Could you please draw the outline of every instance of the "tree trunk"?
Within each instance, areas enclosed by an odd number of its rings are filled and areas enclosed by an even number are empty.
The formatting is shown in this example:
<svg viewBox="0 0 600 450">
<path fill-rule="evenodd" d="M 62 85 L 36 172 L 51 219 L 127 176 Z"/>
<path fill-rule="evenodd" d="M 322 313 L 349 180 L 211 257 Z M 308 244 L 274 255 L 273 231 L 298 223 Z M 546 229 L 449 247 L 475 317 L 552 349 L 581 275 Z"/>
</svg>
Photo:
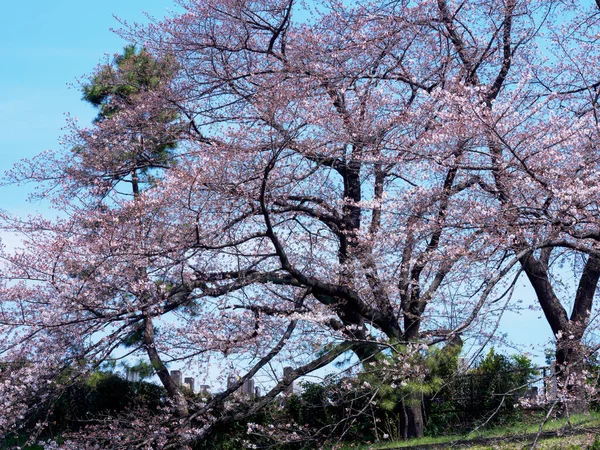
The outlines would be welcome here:
<svg viewBox="0 0 600 450">
<path fill-rule="evenodd" d="M 548 267 L 551 249 L 542 250 L 541 258 L 536 260 L 531 253 L 521 259 L 521 263 L 535 291 L 540 305 L 556 339 L 556 367 L 557 387 L 563 414 L 584 413 L 590 411 L 586 393 L 585 378 L 583 372 L 585 365 L 585 354 L 581 340 L 589 322 L 594 297 L 600 277 L 600 258 L 593 256 L 589 256 L 583 269 L 577 290 L 573 307 L 570 318 L 551 285 Z"/>
<path fill-rule="evenodd" d="M 565 415 L 587 413 L 589 412 L 589 403 L 586 393 L 586 378 L 584 373 L 585 363 L 585 355 L 580 338 L 571 334 L 567 333 L 557 340 L 556 351 L 556 373 L 558 393 L 559 397 L 562 397 L 561 404 L 561 413 Z"/>
<path fill-rule="evenodd" d="M 184 417 L 189 413 L 187 402 L 179 387 L 172 378 L 167 368 L 163 362 L 156 348 L 154 340 L 154 326 L 151 318 L 147 316 L 144 320 L 144 325 L 143 338 L 147 353 L 156 374 L 167 391 L 169 398 L 172 401 L 177 417 Z"/>
<path fill-rule="evenodd" d="M 404 306 L 403 316 L 405 329 L 404 334 L 404 340 L 407 342 L 418 342 L 423 313 L 425 309 L 426 303 L 419 301 L 420 291 L 417 286 L 413 292 L 414 298 Z M 421 400 L 422 396 L 422 392 L 415 392 L 410 395 L 406 402 L 405 406 L 407 423 L 406 424 L 408 438 L 412 437 L 419 438 L 424 436 L 424 417 Z"/>
<path fill-rule="evenodd" d="M 407 431 L 406 436 L 409 438 L 422 438 L 424 435 L 424 424 L 422 407 L 420 394 L 413 394 L 406 404 L 406 415 L 408 422 L 406 425 Z"/>
</svg>

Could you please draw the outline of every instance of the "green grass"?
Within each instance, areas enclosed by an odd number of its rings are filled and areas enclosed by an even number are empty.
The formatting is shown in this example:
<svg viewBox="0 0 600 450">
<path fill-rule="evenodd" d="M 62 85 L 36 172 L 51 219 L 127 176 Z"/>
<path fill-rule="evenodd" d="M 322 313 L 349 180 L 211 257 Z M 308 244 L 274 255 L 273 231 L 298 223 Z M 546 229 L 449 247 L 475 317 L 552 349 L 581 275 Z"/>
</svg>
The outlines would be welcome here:
<svg viewBox="0 0 600 450">
<path fill-rule="evenodd" d="M 446 444 L 450 447 L 460 449 L 484 450 L 493 449 L 522 449 L 528 435 L 536 434 L 539 430 L 541 419 L 537 421 L 502 427 L 476 431 L 461 435 L 430 437 L 393 442 L 382 442 L 368 445 L 347 444 L 342 450 L 375 450 L 408 448 L 429 445 L 441 445 Z M 547 432 L 565 431 L 572 429 L 581 429 L 581 434 L 555 438 L 540 439 L 538 449 L 587 449 L 595 439 L 594 433 L 585 433 L 586 429 L 600 427 L 600 413 L 592 413 L 588 415 L 575 415 L 570 418 L 550 420 L 545 424 L 542 431 Z M 479 441 L 483 439 L 498 440 L 499 442 L 492 444 L 458 444 L 458 441 Z"/>
<path fill-rule="evenodd" d="M 589 449 L 597 439 L 597 435 L 593 433 L 584 433 L 584 434 L 554 438 L 540 439 L 537 444 L 536 450 L 582 450 Z M 532 440 L 523 440 L 512 442 L 497 443 L 492 445 L 478 445 L 454 447 L 458 450 L 522 450 L 531 448 Z"/>
</svg>

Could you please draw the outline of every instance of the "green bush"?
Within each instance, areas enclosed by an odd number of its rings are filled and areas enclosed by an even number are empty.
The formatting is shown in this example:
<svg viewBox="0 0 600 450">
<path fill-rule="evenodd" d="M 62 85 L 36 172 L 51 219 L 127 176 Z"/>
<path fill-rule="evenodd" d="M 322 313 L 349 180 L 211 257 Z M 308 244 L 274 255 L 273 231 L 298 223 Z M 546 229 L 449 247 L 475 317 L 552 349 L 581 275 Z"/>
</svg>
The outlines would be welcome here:
<svg viewBox="0 0 600 450">
<path fill-rule="evenodd" d="M 115 414 L 135 406 L 141 406 L 150 410 L 156 410 L 164 400 L 164 390 L 155 384 L 146 382 L 130 382 L 113 373 L 107 372 L 96 372 L 87 378 L 69 387 L 55 404 L 50 414 L 53 431 L 76 430 L 82 426 L 100 415 Z"/>
<path fill-rule="evenodd" d="M 504 425 L 519 421 L 521 417 L 521 409 L 515 406 L 524 392 L 528 389 L 528 385 L 538 372 L 529 358 L 523 355 L 506 356 L 498 353 L 492 348 L 486 356 L 478 362 L 472 370 L 465 374 L 445 378 L 445 384 L 427 403 L 428 420 L 426 428 L 426 435 L 435 436 L 469 430 L 485 422 L 490 426 Z"/>
<path fill-rule="evenodd" d="M 19 436 L 4 436 L 3 448 L 7 448 L 5 442 L 10 439 L 25 442 L 37 423 L 46 424 L 39 436 L 43 439 L 55 439 L 65 433 L 79 430 L 83 427 L 91 424 L 97 419 L 117 414 L 126 410 L 138 407 L 148 410 L 155 410 L 165 403 L 165 393 L 163 388 L 149 382 L 130 382 L 109 371 L 97 371 L 86 377 L 79 379 L 59 392 L 50 400 L 39 404 L 27 421 Z M 27 447 L 33 449 L 38 447 Z"/>
</svg>

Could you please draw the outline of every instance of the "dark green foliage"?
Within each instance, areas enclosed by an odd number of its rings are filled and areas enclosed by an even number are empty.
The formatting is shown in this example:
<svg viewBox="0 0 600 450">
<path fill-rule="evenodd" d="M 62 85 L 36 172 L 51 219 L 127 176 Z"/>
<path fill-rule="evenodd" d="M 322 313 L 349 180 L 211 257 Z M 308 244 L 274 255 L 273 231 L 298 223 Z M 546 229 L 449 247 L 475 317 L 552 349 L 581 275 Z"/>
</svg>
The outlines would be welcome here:
<svg viewBox="0 0 600 450">
<path fill-rule="evenodd" d="M 235 450 L 244 448 L 243 442 L 248 440 L 247 431 L 247 424 L 238 422 L 237 423 L 233 423 L 221 428 L 217 427 L 213 436 L 209 440 L 200 442 L 201 443 L 194 447 L 194 450 Z"/>
<path fill-rule="evenodd" d="M 154 384 L 145 382 L 130 382 L 113 373 L 107 372 L 96 372 L 87 378 L 69 387 L 55 404 L 49 416 L 50 427 L 48 431 L 53 434 L 67 430 L 74 431 L 96 419 L 117 414 L 127 409 L 139 406 L 151 410 L 156 410 L 164 401 L 165 395 L 162 388 Z"/>
<path fill-rule="evenodd" d="M 112 64 L 107 64 L 100 69 L 87 85 L 83 86 L 83 99 L 99 109 L 99 113 L 95 120 L 98 122 L 111 117 L 124 106 L 131 106 L 135 96 L 145 91 L 151 91 L 158 88 L 162 84 L 168 82 L 173 74 L 174 62 L 172 58 L 157 59 L 144 49 L 138 51 L 134 45 L 129 45 L 124 48 L 123 53 L 115 57 Z M 175 117 L 172 112 L 165 111 L 165 121 L 170 116 L 171 120 Z"/>
<path fill-rule="evenodd" d="M 291 420 L 289 415 L 277 405 L 270 405 L 257 414 L 251 415 L 240 421 L 216 426 L 213 430 L 210 438 L 194 446 L 193 450 L 235 450 L 249 448 L 276 450 L 305 450 L 318 448 L 311 436 L 304 436 L 299 440 L 286 441 L 286 437 L 278 433 L 279 428 Z M 267 429 L 274 432 L 273 434 L 258 432 L 249 432 L 249 424 Z M 222 405 L 218 407 L 218 411 L 222 412 Z"/>
<path fill-rule="evenodd" d="M 19 430 L 20 435 L 9 435 L 0 440 L 0 448 L 14 448 L 14 444 L 30 450 L 40 448 L 35 445 L 23 447 L 34 429 L 40 439 L 60 440 L 65 433 L 75 432 L 88 425 L 92 425 L 107 418 L 116 416 L 126 411 L 138 408 L 148 411 L 155 411 L 166 403 L 166 393 L 162 387 L 149 382 L 130 382 L 111 372 L 113 364 L 104 364 L 102 370 L 97 371 L 86 377 L 79 379 L 62 390 L 51 403 L 43 403 L 39 405 L 38 411 L 29 417 L 23 428 Z M 43 424 L 43 429 L 37 430 L 37 423 Z"/>
<path fill-rule="evenodd" d="M 515 355 L 511 357 L 496 353 L 493 347 L 486 356 L 476 368 L 472 375 L 477 381 L 480 394 L 477 406 L 486 411 L 494 410 L 499 408 L 498 421 L 502 420 L 503 416 L 510 416 L 519 397 L 526 391 L 533 376 L 538 375 L 538 371 L 534 368 L 530 359 L 523 355 Z"/>
<path fill-rule="evenodd" d="M 334 403 L 331 397 L 338 397 L 334 394 L 335 390 L 335 385 L 331 385 L 312 383 L 303 383 L 303 392 L 299 395 L 293 395 L 288 398 L 286 404 L 286 410 L 290 417 L 297 423 L 307 425 L 312 429 L 317 430 L 329 427 L 336 422 L 339 412 L 337 408 L 333 408 Z"/>
<path fill-rule="evenodd" d="M 103 180 L 110 184 L 126 181 L 132 184 L 134 196 L 138 194 L 144 186 L 154 186 L 158 172 L 174 165 L 174 151 L 181 130 L 177 122 L 179 112 L 176 106 L 168 100 L 168 90 L 176 71 L 175 59 L 168 56 L 156 57 L 144 49 L 130 45 L 109 64 L 103 65 L 83 88 L 83 99 L 99 109 L 94 132 L 99 138 L 88 139 L 84 144 L 75 146 L 72 151 L 85 161 L 89 177 Z M 100 154 L 110 152 L 110 156 Z"/>
<path fill-rule="evenodd" d="M 484 422 L 489 426 L 512 423 L 520 419 L 520 409 L 515 406 L 519 399 L 528 388 L 531 381 L 538 373 L 530 359 L 523 355 L 509 356 L 498 353 L 492 348 L 488 354 L 475 365 L 474 369 L 465 374 L 446 377 L 444 386 L 427 403 L 429 420 L 426 427 L 426 434 L 433 436 L 466 431 Z"/>
<path fill-rule="evenodd" d="M 389 439 L 402 440 L 405 429 L 405 406 L 410 402 L 420 398 L 424 406 L 427 435 L 434 436 L 470 430 L 488 420 L 487 426 L 512 423 L 520 418 L 520 409 L 515 406 L 517 399 L 527 390 L 528 385 L 537 373 L 530 360 L 524 356 L 508 356 L 497 353 L 493 349 L 466 374 L 457 374 L 460 346 L 449 346 L 441 349 L 435 349 L 415 357 L 427 366 L 426 375 L 418 382 L 395 384 L 385 378 L 385 367 L 392 367 L 389 355 L 380 355 L 375 363 L 368 365 L 357 378 L 331 379 L 322 384 L 306 383 L 302 394 L 290 397 L 286 404 L 287 420 L 308 427 L 314 435 L 320 435 L 322 439 L 336 439 L 343 436 L 343 440 L 358 442 L 376 441 L 386 435 Z M 383 364 L 384 358 L 389 364 Z"/>
<path fill-rule="evenodd" d="M 141 326 L 139 326 L 132 331 L 131 331 L 127 337 L 123 340 L 122 345 L 127 348 L 137 347 L 142 343 L 143 339 L 143 330 Z"/>
<path fill-rule="evenodd" d="M 333 439 L 343 436 L 345 440 L 350 441 L 365 442 L 376 438 L 373 428 L 373 413 L 379 421 L 387 417 L 389 412 L 370 403 L 371 398 L 367 389 L 359 389 L 357 379 L 352 389 L 344 384 L 349 381 L 331 378 L 322 384 L 314 383 L 302 383 L 303 391 L 300 395 L 293 395 L 286 400 L 285 409 L 288 420 L 310 430 L 310 433 L 316 442 L 328 439 Z"/>
<path fill-rule="evenodd" d="M 138 360 L 134 365 L 130 365 L 124 364 L 123 365 L 126 369 L 138 375 L 139 379 L 145 379 L 150 377 L 154 375 L 155 371 L 154 367 L 149 363 L 142 360 Z"/>
<path fill-rule="evenodd" d="M 585 368 L 588 372 L 588 383 L 596 388 L 600 388 L 600 358 L 597 353 L 594 352 L 589 355 L 586 362 L 586 368 Z M 600 412 L 600 400 L 598 396 L 593 396 L 590 402 L 590 410 L 596 412 Z M 598 445 L 598 450 L 600 450 L 600 442 Z"/>
<path fill-rule="evenodd" d="M 514 405 L 518 396 L 523 393 L 536 371 L 527 357 L 502 355 L 492 349 L 469 373 L 457 375 L 457 365 L 460 346 L 435 349 L 413 356 L 427 367 L 417 392 L 414 383 L 393 384 L 386 371 L 393 370 L 393 358 L 388 354 L 381 354 L 355 378 L 329 378 L 323 383 L 304 383 L 302 393 L 288 397 L 283 403 L 283 407 L 272 405 L 261 412 L 238 422 L 217 427 L 209 440 L 197 446 L 194 450 L 231 450 L 243 448 L 248 445 L 275 450 L 303 450 L 322 448 L 323 442 L 342 440 L 347 442 L 364 443 L 383 439 L 402 440 L 405 427 L 405 405 L 419 392 L 425 409 L 426 433 L 431 436 L 456 433 L 474 428 L 495 413 L 486 426 L 494 426 L 511 423 L 518 419 L 520 412 Z M 165 402 L 163 389 L 151 383 L 126 381 L 111 372 L 99 371 L 68 388 L 52 408 L 46 435 L 56 437 L 67 431 L 75 431 L 97 419 L 105 418 L 136 407 L 152 411 Z M 142 376 L 152 368 L 145 364 L 139 364 L 129 368 L 139 371 Z M 290 431 L 298 431 L 299 440 L 289 439 Z M 257 425 L 257 431 L 248 434 L 249 423 Z"/>
<path fill-rule="evenodd" d="M 289 398 L 286 404 L 286 411 L 291 420 L 312 430 L 313 435 L 319 434 L 322 439 L 335 439 L 342 438 L 347 441 L 365 442 L 383 439 L 401 440 L 408 432 L 407 415 L 411 413 L 409 407 L 415 403 L 418 407 L 442 388 L 445 377 L 455 374 L 460 345 L 451 345 L 444 348 L 433 348 L 428 351 L 414 351 L 400 346 L 392 352 L 381 353 L 372 361 L 365 364 L 361 373 L 356 378 L 330 379 L 324 384 L 305 383 L 302 394 Z"/>
<path fill-rule="evenodd" d="M 18 437 L 14 436 L 5 436 L 0 438 L 0 450 L 8 449 L 37 450 L 44 450 L 44 448 L 40 445 L 35 444 L 31 445 L 26 445 L 27 441 L 27 436 L 20 436 Z"/>
</svg>

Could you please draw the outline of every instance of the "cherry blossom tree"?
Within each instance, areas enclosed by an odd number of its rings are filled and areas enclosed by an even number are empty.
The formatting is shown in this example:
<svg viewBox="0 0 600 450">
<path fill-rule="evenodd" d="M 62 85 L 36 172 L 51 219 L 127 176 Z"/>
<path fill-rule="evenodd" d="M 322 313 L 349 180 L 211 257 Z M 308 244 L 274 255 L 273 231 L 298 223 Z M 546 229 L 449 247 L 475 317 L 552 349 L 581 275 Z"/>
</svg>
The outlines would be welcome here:
<svg viewBox="0 0 600 450">
<path fill-rule="evenodd" d="M 100 89 L 101 118 L 88 128 L 72 123 L 63 154 L 46 153 L 13 169 L 10 180 L 39 182 L 38 196 L 49 198 L 60 213 L 59 219 L 3 217 L 3 227 L 22 234 L 22 249 L 3 256 L 0 354 L 2 359 L 0 425 L 6 431 L 23 424 L 31 407 L 44 408 L 70 381 L 107 361 L 140 353 L 151 363 L 171 402 L 167 410 L 101 425 L 78 438 L 113 448 L 193 446 L 230 421 L 243 420 L 267 406 L 295 380 L 349 354 L 366 365 L 381 351 L 399 353 L 455 338 L 473 328 L 492 301 L 509 297 L 520 268 L 526 273 L 557 336 L 558 363 L 573 367 L 585 326 L 598 280 L 595 240 L 595 100 L 588 94 L 598 88 L 576 63 L 545 56 L 545 40 L 574 59 L 573 42 L 588 36 L 584 52 L 594 55 L 596 10 L 547 2 L 411 2 L 367 3 L 352 7 L 331 0 L 305 5 L 289 0 L 181 0 L 182 12 L 146 26 L 124 25 L 123 36 L 145 52 L 128 60 L 161 72 L 156 81 L 141 83 L 126 65 L 100 66 L 88 85 Z M 186 396 L 168 371 L 169 364 L 199 365 L 207 373 L 215 358 L 246 369 L 237 383 L 206 401 Z M 571 320 L 551 295 L 551 255 L 587 254 Z M 251 404 L 234 395 L 246 380 L 287 357 L 295 366 Z M 418 392 L 406 400 L 406 435 L 422 436 L 424 424 Z M 547 39 L 539 30 L 556 30 L 554 16 L 566 10 L 580 26 L 569 38 Z M 443 315 L 448 302 L 458 302 L 460 313 L 449 322 Z M 139 190 L 139 172 L 154 179 Z"/>
<path fill-rule="evenodd" d="M 484 156 L 473 174 L 479 184 L 496 202 L 480 220 L 489 236 L 504 241 L 505 248 L 517 256 L 521 270 L 527 277 L 556 339 L 556 361 L 559 383 L 563 389 L 565 412 L 587 411 L 584 369 L 586 357 L 582 340 L 590 319 L 600 274 L 597 234 L 597 192 L 598 156 L 596 144 L 598 129 L 597 108 L 598 84 L 595 71 L 589 63 L 597 59 L 598 5 L 557 5 L 549 3 L 506 2 L 499 6 L 496 50 L 501 57 L 496 77 L 490 79 L 484 62 L 494 45 L 475 34 L 481 19 L 466 10 L 441 10 L 446 30 L 466 74 L 465 84 L 466 96 L 449 102 L 461 110 L 452 120 L 475 131 L 472 135 Z M 516 28 L 529 13 L 530 26 Z M 542 27 L 545 34 L 537 34 Z"/>
</svg>

